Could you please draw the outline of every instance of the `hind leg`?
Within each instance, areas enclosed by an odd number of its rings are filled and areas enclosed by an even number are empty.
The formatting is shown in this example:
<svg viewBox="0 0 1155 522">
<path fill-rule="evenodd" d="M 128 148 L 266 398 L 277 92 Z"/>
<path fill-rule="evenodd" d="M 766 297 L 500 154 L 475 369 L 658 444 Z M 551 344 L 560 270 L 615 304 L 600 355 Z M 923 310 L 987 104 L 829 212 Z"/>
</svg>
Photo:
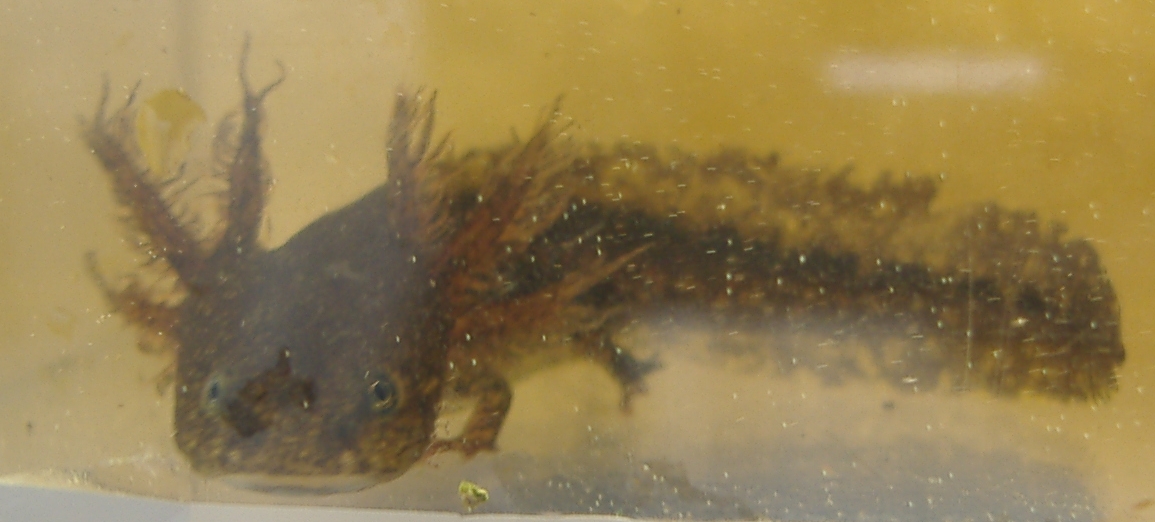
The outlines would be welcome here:
<svg viewBox="0 0 1155 522">
<path fill-rule="evenodd" d="M 630 411 L 632 397 L 646 391 L 645 379 L 647 375 L 661 367 L 656 355 L 645 359 L 640 359 L 614 341 L 614 334 L 621 329 L 614 324 L 606 324 L 594 330 L 581 334 L 575 338 L 575 349 L 578 355 L 598 363 L 617 380 L 622 389 L 621 406 L 624 411 Z"/>
</svg>

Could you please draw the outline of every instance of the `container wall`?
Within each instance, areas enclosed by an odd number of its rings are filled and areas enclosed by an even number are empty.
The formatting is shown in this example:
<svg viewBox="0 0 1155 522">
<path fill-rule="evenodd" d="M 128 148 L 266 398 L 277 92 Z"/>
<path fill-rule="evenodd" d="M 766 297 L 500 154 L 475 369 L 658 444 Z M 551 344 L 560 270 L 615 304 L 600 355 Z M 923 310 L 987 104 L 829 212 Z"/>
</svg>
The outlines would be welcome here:
<svg viewBox="0 0 1155 522">
<path fill-rule="evenodd" d="M 1133 520 L 1151 516 L 1155 371 L 1151 315 L 1155 165 L 1151 63 L 1155 63 L 1154 6 L 1148 3 L 933 2 L 887 6 L 812 2 L 425 2 L 59 3 L 7 0 L 0 26 L 3 97 L 0 103 L 0 346 L 5 362 L 0 368 L 0 473 L 36 483 L 78 485 L 175 499 L 462 510 L 457 485 L 467 479 L 491 493 L 478 512 L 596 513 L 663 518 Z M 1102 401 L 1052 399 L 1030 391 L 1009 398 L 951 381 L 891 383 L 868 377 L 831 378 L 822 360 L 791 369 L 792 354 L 832 349 L 865 353 L 865 340 L 840 335 L 837 320 L 813 329 L 769 322 L 739 332 L 717 328 L 701 317 L 665 311 L 639 318 L 615 338 L 661 364 L 626 414 L 615 381 L 593 363 L 575 362 L 532 373 L 515 382 L 512 409 L 494 451 L 466 461 L 450 453 L 417 465 L 397 479 L 354 493 L 322 496 L 255 493 L 198 475 L 173 441 L 172 356 L 138 351 L 138 333 L 110 308 L 85 266 L 90 251 L 112 282 L 144 262 L 123 226 L 109 183 L 81 137 L 82 120 L 92 117 L 106 81 L 116 107 L 135 89 L 142 100 L 166 89 L 182 89 L 203 108 L 208 122 L 193 133 L 193 146 L 207 151 L 216 121 L 239 105 L 238 62 L 246 35 L 251 38 L 248 73 L 256 86 L 275 80 L 282 63 L 287 80 L 268 97 L 262 137 L 273 184 L 259 242 L 276 248 L 314 220 L 362 196 L 388 177 L 383 142 L 398 86 L 424 86 L 437 91 L 436 134 L 450 133 L 455 153 L 508 144 L 512 133 L 525 139 L 556 98 L 570 137 L 578 143 L 642 143 L 704 155 L 726 148 L 777 156 L 786 169 L 849 170 L 850 183 L 869 189 L 882 172 L 927 174 L 938 189 L 930 211 L 945 222 L 984 202 L 1036 212 L 1039 223 L 1063 222 L 1070 238 L 1088 238 L 1118 295 L 1126 360 L 1117 370 L 1117 391 Z M 447 404 L 438 429 L 455 430 L 470 405 Z M 918 232 L 932 251 L 952 233 L 930 221 Z M 211 162 L 192 153 L 190 172 Z"/>
</svg>

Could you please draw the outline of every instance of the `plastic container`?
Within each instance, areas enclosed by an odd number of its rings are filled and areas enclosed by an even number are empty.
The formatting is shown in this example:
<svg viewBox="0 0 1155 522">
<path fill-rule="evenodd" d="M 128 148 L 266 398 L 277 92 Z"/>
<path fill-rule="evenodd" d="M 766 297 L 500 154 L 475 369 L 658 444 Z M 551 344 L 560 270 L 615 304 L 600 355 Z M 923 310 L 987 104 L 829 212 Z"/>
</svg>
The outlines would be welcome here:
<svg viewBox="0 0 1155 522">
<path fill-rule="evenodd" d="M 0 366 L 0 474 L 7 475 L 5 518 L 33 520 L 59 510 L 114 519 L 164 519 L 175 504 L 130 515 L 131 504 L 89 503 L 93 489 L 189 503 L 187 513 L 209 513 L 206 502 L 278 505 L 362 507 L 387 510 L 380 517 L 416 516 L 396 510 L 466 511 L 457 489 L 463 479 L 488 489 L 490 499 L 472 509 L 479 513 L 624 515 L 643 518 L 919 520 L 1137 520 L 1155 516 L 1152 474 L 1155 376 L 1151 310 L 1155 148 L 1152 8 L 1146 4 L 1106 2 L 1042 6 L 1008 2 L 865 5 L 763 2 L 348 2 L 138 3 L 134 2 L 48 3 L 4 1 L 0 27 L 3 96 L 0 174 L 0 346 L 6 363 Z M 883 171 L 941 176 L 932 210 L 947 214 L 988 201 L 1069 225 L 1069 237 L 1089 239 L 1118 296 L 1126 361 L 1117 371 L 1118 390 L 1104 401 L 1056 400 L 1031 393 L 1008 397 L 950 386 L 897 386 L 871 378 L 827 379 L 821 368 L 787 369 L 749 346 L 824 342 L 835 334 L 815 329 L 783 341 L 776 326 L 737 342 L 693 317 L 641 321 L 622 335 L 640 353 L 658 355 L 662 365 L 625 415 L 614 381 L 593 363 L 572 363 L 537 372 L 515 383 L 513 407 L 493 452 L 466 461 L 450 453 L 416 466 L 395 480 L 360 491 L 333 495 L 261 494 L 198 475 L 173 442 L 173 391 L 157 384 L 171 358 L 137 351 L 137 333 L 111 310 L 84 265 L 90 251 L 112 281 L 140 262 L 124 232 L 108 182 L 83 141 L 77 116 L 91 117 L 106 78 L 116 106 L 139 80 L 140 97 L 182 88 L 214 122 L 239 105 L 238 60 L 246 34 L 252 38 L 249 73 L 257 85 L 273 80 L 283 62 L 287 81 L 268 97 L 262 137 L 274 184 L 260 232 L 260 243 L 276 247 L 315 219 L 354 200 L 386 180 L 385 133 L 397 86 L 424 86 L 438 90 L 437 135 L 450 132 L 456 152 L 508 144 L 511 128 L 523 138 L 559 94 L 575 140 L 605 144 L 641 142 L 706 154 L 727 146 L 778 156 L 789 168 L 839 170 L 851 164 L 850 182 L 869 188 Z M 444 422 L 456 427 L 464 410 L 449 408 Z M 317 511 L 334 520 L 366 512 Z M 211 138 L 212 124 L 198 130 L 201 147 Z"/>
</svg>

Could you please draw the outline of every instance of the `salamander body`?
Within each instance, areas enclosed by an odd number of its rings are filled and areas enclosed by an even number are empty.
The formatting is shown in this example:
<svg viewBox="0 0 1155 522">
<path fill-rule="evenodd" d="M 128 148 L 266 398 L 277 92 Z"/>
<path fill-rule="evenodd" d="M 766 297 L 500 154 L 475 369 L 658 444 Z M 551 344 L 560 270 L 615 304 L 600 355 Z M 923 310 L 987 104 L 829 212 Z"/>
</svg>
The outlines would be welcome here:
<svg viewBox="0 0 1155 522">
<path fill-rule="evenodd" d="M 267 250 L 257 239 L 270 180 L 261 151 L 262 101 L 281 80 L 258 91 L 249 86 L 242 61 L 243 111 L 219 127 L 213 177 L 228 188 L 218 197 L 219 223 L 198 235 L 166 181 L 193 174 L 152 172 L 133 138 L 133 104 L 106 115 L 107 94 L 84 134 L 147 253 L 175 282 L 174 290 L 158 296 L 139 274 L 118 285 L 94 274 L 115 310 L 142 331 L 142 339 L 165 342 L 175 353 L 175 442 L 197 471 L 265 489 L 349 490 L 393 479 L 433 453 L 492 451 L 512 399 L 510 379 L 545 366 L 579 358 L 599 362 L 621 384 L 623 405 L 644 388 L 644 377 L 659 365 L 636 357 L 614 337 L 624 325 L 648 314 L 687 310 L 724 326 L 838 324 L 862 338 L 868 354 L 821 353 L 821 348 L 789 347 L 835 368 L 835 375 L 871 374 L 900 384 L 914 378 L 930 386 L 944 378 L 957 388 L 985 388 L 997 394 L 1041 393 L 1064 399 L 1103 400 L 1115 387 L 1115 370 L 1124 360 L 1117 299 L 1093 247 L 1087 240 L 1067 238 L 1062 225 L 1042 223 L 1034 213 L 984 205 L 946 215 L 930 211 L 936 180 L 909 176 L 860 188 L 841 174 L 786 169 L 775 158 L 732 149 L 705 156 L 635 144 L 600 147 L 570 141 L 555 106 L 527 140 L 458 154 L 433 138 L 435 99 L 429 92 L 399 92 L 388 132 L 388 178 L 364 197 L 313 222 L 277 249 Z M 476 398 L 474 409 L 461 435 L 439 440 L 433 428 L 446 393 Z"/>
</svg>

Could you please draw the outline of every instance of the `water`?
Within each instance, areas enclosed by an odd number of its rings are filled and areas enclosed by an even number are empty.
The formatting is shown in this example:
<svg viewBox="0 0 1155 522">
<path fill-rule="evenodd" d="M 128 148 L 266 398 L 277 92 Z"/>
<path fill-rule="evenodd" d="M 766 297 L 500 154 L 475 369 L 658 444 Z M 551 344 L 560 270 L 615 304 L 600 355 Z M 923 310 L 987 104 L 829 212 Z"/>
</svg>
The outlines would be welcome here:
<svg viewBox="0 0 1155 522">
<path fill-rule="evenodd" d="M 1146 432 L 1155 415 L 1147 397 L 1155 390 L 1149 295 L 1155 184 L 1147 173 L 1153 163 L 1149 7 L 1102 2 L 1042 9 L 1014 4 L 945 2 L 888 8 L 812 4 L 707 4 L 628 1 L 587 7 L 562 2 L 406 4 L 380 2 L 139 5 L 120 2 L 51 6 L 9 0 L 3 17 L 0 193 L 1 350 L 0 472 L 180 499 L 458 509 L 457 484 L 464 477 L 491 489 L 491 500 L 478 510 L 593 512 L 659 517 L 977 519 L 992 514 L 1013 519 L 1128 520 L 1150 517 L 1152 445 Z M 171 441 L 171 395 L 154 391 L 166 361 L 136 351 L 134 334 L 112 316 L 83 268 L 84 253 L 95 250 L 112 272 L 133 267 L 105 180 L 80 141 L 75 116 L 92 114 L 103 74 L 120 97 L 140 78 L 143 94 L 180 86 L 202 104 L 211 120 L 236 106 L 235 61 L 245 32 L 253 34 L 252 73 L 258 83 L 276 76 L 275 59 L 285 63 L 290 80 L 269 99 L 265 150 L 276 178 L 264 240 L 278 245 L 302 226 L 381 183 L 385 170 L 381 144 L 394 85 L 427 85 L 439 89 L 439 124 L 461 148 L 504 142 L 513 126 L 524 137 L 544 106 L 560 94 L 582 140 L 664 142 L 704 153 L 723 145 L 778 152 L 788 165 L 837 169 L 853 163 L 855 182 L 869 184 L 882 170 L 946 173 L 936 209 L 992 200 L 1069 223 L 1072 235 L 1092 238 L 1120 297 L 1127 357 L 1114 398 L 1100 405 L 933 391 L 914 394 L 869 381 L 827 387 L 814 374 L 710 357 L 695 329 L 671 351 L 628 417 L 618 413 L 612 381 L 596 368 L 576 364 L 533 376 L 516 387 L 514 409 L 499 441 L 503 451 L 462 464 L 446 455 L 390 484 L 342 497 L 284 497 L 245 492 L 193 476 Z M 658 322 L 632 331 L 640 347 L 668 344 L 669 329 Z"/>
</svg>

